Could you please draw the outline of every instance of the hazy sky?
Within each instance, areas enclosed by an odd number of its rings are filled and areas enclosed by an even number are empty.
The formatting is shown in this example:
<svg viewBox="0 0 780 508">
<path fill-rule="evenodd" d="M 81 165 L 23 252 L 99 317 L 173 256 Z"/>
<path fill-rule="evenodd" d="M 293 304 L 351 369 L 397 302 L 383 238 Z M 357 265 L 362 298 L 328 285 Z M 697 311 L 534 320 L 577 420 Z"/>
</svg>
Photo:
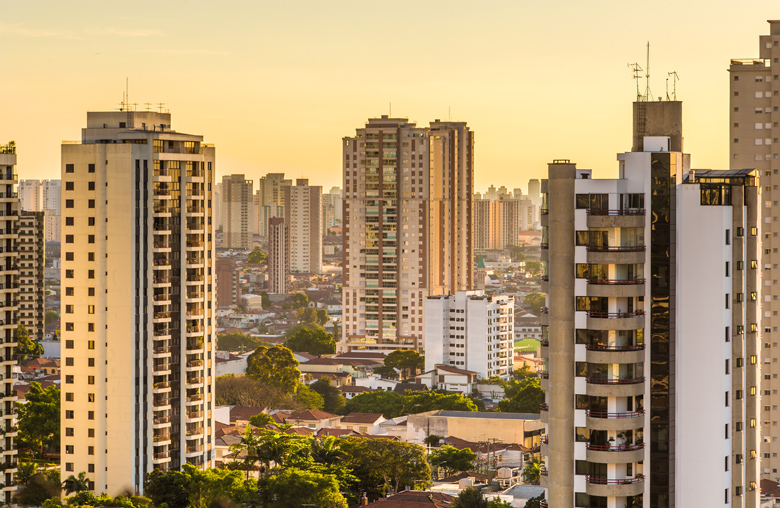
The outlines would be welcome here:
<svg viewBox="0 0 780 508">
<path fill-rule="evenodd" d="M 391 112 L 424 125 L 438 117 L 466 121 L 476 134 L 476 191 L 491 185 L 526 188 L 528 178 L 544 178 L 547 162 L 565 157 L 608 178 L 616 175 L 615 153 L 631 149 L 631 103 L 637 90 L 626 63 L 638 62 L 645 68 L 645 43 L 651 41 L 650 83 L 654 96 L 665 96 L 667 71 L 678 72 L 677 98 L 684 102 L 684 146 L 696 168 L 728 167 L 728 59 L 758 56 L 758 36 L 769 32 L 766 20 L 780 17 L 775 0 L 751 0 L 737 5 L 733 0 L 665 0 L 647 3 L 622 0 L 492 1 L 244 1 L 29 1 L 4 1 L 0 24 L 0 142 L 17 141 L 20 178 L 59 178 L 61 140 L 78 140 L 88 111 L 117 109 L 128 76 L 131 103 L 166 103 L 175 130 L 202 135 L 216 146 L 219 174 L 244 173 L 254 180 L 269 171 L 284 171 L 292 178 L 304 176 L 328 189 L 341 184 L 340 141 L 371 117 Z"/>
</svg>

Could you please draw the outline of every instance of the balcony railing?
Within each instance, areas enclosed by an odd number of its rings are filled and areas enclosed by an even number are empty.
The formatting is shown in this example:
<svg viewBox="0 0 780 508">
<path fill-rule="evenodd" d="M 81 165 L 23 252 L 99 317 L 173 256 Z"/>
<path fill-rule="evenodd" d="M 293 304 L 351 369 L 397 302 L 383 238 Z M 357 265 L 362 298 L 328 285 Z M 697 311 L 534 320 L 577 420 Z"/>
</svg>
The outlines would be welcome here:
<svg viewBox="0 0 780 508">
<path fill-rule="evenodd" d="M 547 411 L 549 410 L 549 406 L 547 403 L 544 403 L 540 404 L 540 410 L 543 411 Z"/>
<path fill-rule="evenodd" d="M 592 279 L 587 279 L 588 284 L 597 285 L 638 285 L 645 284 L 646 280 L 644 278 L 626 279 L 598 279 L 596 278 Z"/>
<path fill-rule="evenodd" d="M 615 345 L 589 344 L 585 345 L 586 350 L 599 351 L 640 351 L 645 349 L 645 344 L 631 345 L 627 345 L 623 346 Z"/>
<path fill-rule="evenodd" d="M 631 384 L 639 384 L 644 383 L 646 377 L 628 378 L 599 378 L 587 377 L 586 379 L 588 383 L 595 384 L 616 384 L 620 385 Z"/>
<path fill-rule="evenodd" d="M 615 452 L 634 451 L 644 449 L 644 443 L 635 444 L 613 445 L 601 445 L 586 443 L 586 449 L 591 450 L 598 451 Z"/>
<path fill-rule="evenodd" d="M 588 475 L 586 478 L 586 482 L 593 484 L 606 485 L 626 485 L 639 483 L 643 482 L 644 478 L 642 477 L 638 477 L 618 479 L 609 479 L 604 477 L 598 476 L 592 476 Z"/>
<path fill-rule="evenodd" d="M 588 215 L 606 216 L 613 216 L 636 215 L 645 215 L 645 209 L 594 209 L 590 208 L 586 210 Z"/>
<path fill-rule="evenodd" d="M 642 309 L 637 311 L 625 312 L 614 312 L 592 311 L 587 311 L 587 316 L 592 318 L 607 319 L 614 319 L 627 318 L 640 317 L 645 315 L 645 313 Z"/>
<path fill-rule="evenodd" d="M 586 246 L 587 251 L 592 252 L 643 252 L 646 250 L 646 246 L 643 245 L 639 246 L 615 246 L 593 245 Z"/>
<path fill-rule="evenodd" d="M 586 410 L 586 416 L 593 418 L 606 419 L 617 419 L 636 418 L 644 416 L 645 413 L 644 410 L 629 412 L 614 412 L 614 413 L 598 411 Z"/>
<path fill-rule="evenodd" d="M 540 373 L 540 377 L 543 379 L 549 379 L 549 372 L 545 371 L 541 372 Z"/>
</svg>

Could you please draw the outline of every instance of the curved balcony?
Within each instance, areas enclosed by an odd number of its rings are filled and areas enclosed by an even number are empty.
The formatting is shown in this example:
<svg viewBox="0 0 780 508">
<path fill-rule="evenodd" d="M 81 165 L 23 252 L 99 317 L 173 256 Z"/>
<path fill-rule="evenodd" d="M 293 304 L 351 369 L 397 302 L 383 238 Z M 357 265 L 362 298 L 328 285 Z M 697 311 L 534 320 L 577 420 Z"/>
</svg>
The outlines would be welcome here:
<svg viewBox="0 0 780 508">
<path fill-rule="evenodd" d="M 587 246 L 587 262 L 593 264 L 639 264 L 645 262 L 645 254 L 646 248 L 643 244 L 642 246 Z"/>
<path fill-rule="evenodd" d="M 643 310 L 628 312 L 615 312 L 587 311 L 587 328 L 594 330 L 613 330 L 617 331 L 634 330 L 644 328 L 645 314 Z"/>
<path fill-rule="evenodd" d="M 588 495 L 605 497 L 623 497 L 634 496 L 642 493 L 644 486 L 644 478 L 640 477 L 617 479 L 611 479 L 593 476 L 586 476 L 586 492 Z"/>
<path fill-rule="evenodd" d="M 203 368 L 204 362 L 203 360 L 199 359 L 198 360 L 194 360 L 186 362 L 185 370 L 190 371 L 200 370 Z"/>
<path fill-rule="evenodd" d="M 644 410 L 629 412 L 606 412 L 586 410 L 586 427 L 592 430 L 611 431 L 624 431 L 636 429 L 643 427 L 645 414 Z"/>
<path fill-rule="evenodd" d="M 196 395 L 191 395 L 187 396 L 186 401 L 185 403 L 189 405 L 196 404 L 200 404 L 202 403 L 204 398 L 202 394 L 194 394 Z"/>
<path fill-rule="evenodd" d="M 600 297 L 636 297 L 644 295 L 645 289 L 645 278 L 636 278 L 634 279 L 587 279 L 588 284 L 587 289 L 587 296 Z"/>
<path fill-rule="evenodd" d="M 171 252 L 172 247 L 172 243 L 167 241 L 154 241 L 153 244 L 153 252 L 158 252 L 162 253 Z"/>
<path fill-rule="evenodd" d="M 590 462 L 610 464 L 618 464 L 635 463 L 644 460 L 644 444 L 635 444 L 611 446 L 605 446 L 586 443 L 586 460 Z"/>
<path fill-rule="evenodd" d="M 645 357 L 645 345 L 643 344 L 628 346 L 604 345 L 596 344 L 589 344 L 585 346 L 586 352 L 586 360 L 588 363 L 611 364 L 617 363 L 622 364 L 643 362 Z"/>
<path fill-rule="evenodd" d="M 170 322 L 171 320 L 171 312 L 167 311 L 162 311 L 160 312 L 155 312 L 153 316 L 153 323 L 163 323 Z"/>
<path fill-rule="evenodd" d="M 541 469 L 540 467 L 540 486 L 547 488 L 548 472 L 547 468 L 546 467 L 542 467 Z"/>
<path fill-rule="evenodd" d="M 169 416 L 162 416 L 160 417 L 154 417 L 153 420 L 152 424 L 153 428 L 161 428 L 165 427 L 170 426 L 171 422 L 171 417 Z"/>
<path fill-rule="evenodd" d="M 158 464 L 166 463 L 171 461 L 170 451 L 163 451 L 159 452 L 154 452 L 153 457 L 153 463 Z"/>
<path fill-rule="evenodd" d="M 186 414 L 186 421 L 189 422 L 193 422 L 202 420 L 204 416 L 204 412 L 202 411 L 188 411 Z"/>
<path fill-rule="evenodd" d="M 541 404 L 540 405 L 540 418 L 543 423 L 549 423 L 548 420 L 548 416 L 549 406 L 547 403 L 543 403 Z"/>
<path fill-rule="evenodd" d="M 187 457 L 191 457 L 199 455 L 203 453 L 203 449 L 204 449 L 203 445 L 199 444 L 194 446 L 188 445 L 186 448 L 186 455 Z"/>
<path fill-rule="evenodd" d="M 168 380 L 164 382 L 158 382 L 153 384 L 153 393 L 155 394 L 162 393 L 166 393 L 171 391 L 171 384 Z"/>
<path fill-rule="evenodd" d="M 590 228 L 616 228 L 620 227 L 635 228 L 643 227 L 645 223 L 645 209 L 587 209 L 587 226 Z"/>
<path fill-rule="evenodd" d="M 588 377 L 586 380 L 586 395 L 605 397 L 625 397 L 642 395 L 644 392 L 645 377 L 631 378 L 594 378 Z"/>
<path fill-rule="evenodd" d="M 196 376 L 192 377 L 188 377 L 186 380 L 186 384 L 191 387 L 194 386 L 202 386 L 204 382 L 204 377 L 200 376 Z"/>
</svg>

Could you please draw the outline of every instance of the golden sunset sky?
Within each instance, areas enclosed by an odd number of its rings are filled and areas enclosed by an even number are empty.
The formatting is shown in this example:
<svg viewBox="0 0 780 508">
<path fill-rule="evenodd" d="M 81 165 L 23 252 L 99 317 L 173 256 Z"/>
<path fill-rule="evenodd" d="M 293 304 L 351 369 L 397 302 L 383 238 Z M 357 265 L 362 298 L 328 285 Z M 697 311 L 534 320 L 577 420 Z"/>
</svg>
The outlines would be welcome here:
<svg viewBox="0 0 780 508">
<path fill-rule="evenodd" d="M 59 178 L 61 140 L 78 140 L 88 112 L 117 109 L 129 77 L 130 99 L 144 109 L 146 103 L 166 103 L 175 130 L 202 135 L 216 146 L 219 174 L 243 173 L 253 180 L 270 171 L 283 171 L 291 178 L 308 177 L 314 185 L 341 186 L 341 138 L 364 124 L 367 118 L 391 112 L 424 125 L 437 118 L 467 121 L 476 134 L 476 191 L 491 185 L 526 188 L 528 178 L 543 178 L 549 161 L 567 158 L 605 178 L 616 175 L 615 153 L 631 149 L 631 104 L 637 91 L 627 63 L 639 62 L 645 68 L 645 42 L 651 43 L 650 82 L 654 97 L 665 97 L 667 72 L 678 72 L 677 97 L 684 102 L 684 145 L 696 168 L 728 168 L 728 60 L 758 56 L 758 36 L 769 32 L 766 20 L 780 17 L 777 1 L 686 0 L 646 2 L 620 0 L 480 1 L 440 0 L 352 1 L 67 1 L 3 1 L 0 19 L 0 143 L 16 140 L 20 178 Z"/>
</svg>

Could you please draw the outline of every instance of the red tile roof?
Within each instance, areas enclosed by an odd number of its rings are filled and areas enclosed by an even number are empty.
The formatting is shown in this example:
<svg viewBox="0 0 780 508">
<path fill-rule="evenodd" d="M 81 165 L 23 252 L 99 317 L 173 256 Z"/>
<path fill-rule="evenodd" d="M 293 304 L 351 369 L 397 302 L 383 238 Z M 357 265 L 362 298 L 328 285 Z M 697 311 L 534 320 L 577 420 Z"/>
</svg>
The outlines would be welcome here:
<svg viewBox="0 0 780 508">
<path fill-rule="evenodd" d="M 364 506 L 374 508 L 449 508 L 455 498 L 446 494 L 416 491 L 403 491 L 389 498 L 379 500 Z"/>
<path fill-rule="evenodd" d="M 367 413 L 363 413 L 353 412 L 343 417 L 341 421 L 342 424 L 375 424 L 381 420 L 385 420 L 382 414 Z"/>
<path fill-rule="evenodd" d="M 306 411 L 296 412 L 289 415 L 284 419 L 290 423 L 294 423 L 298 421 L 320 421 L 335 418 L 339 418 L 339 416 L 316 409 L 312 409 Z"/>
<path fill-rule="evenodd" d="M 240 421 L 248 421 L 251 417 L 261 413 L 265 412 L 266 408 L 262 406 L 233 406 L 230 411 L 230 422 L 232 423 Z"/>
</svg>

